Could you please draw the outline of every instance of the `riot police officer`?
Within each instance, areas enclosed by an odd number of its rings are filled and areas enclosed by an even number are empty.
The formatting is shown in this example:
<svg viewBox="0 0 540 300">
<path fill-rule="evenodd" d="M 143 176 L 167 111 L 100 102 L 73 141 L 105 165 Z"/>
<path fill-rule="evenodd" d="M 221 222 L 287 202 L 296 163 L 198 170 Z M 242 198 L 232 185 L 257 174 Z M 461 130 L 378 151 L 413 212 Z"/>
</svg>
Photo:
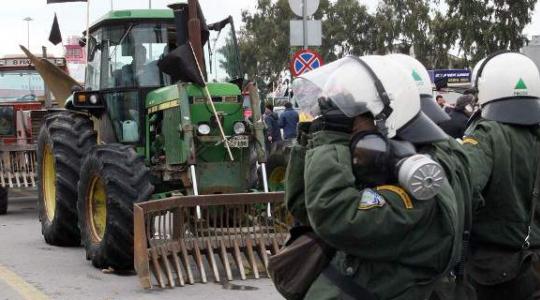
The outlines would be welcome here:
<svg viewBox="0 0 540 300">
<path fill-rule="evenodd" d="M 532 60 L 523 54 L 505 52 L 495 54 L 481 61 L 475 68 L 473 77 L 478 93 L 478 103 L 481 107 L 465 135 L 464 146 L 471 161 L 471 178 L 476 197 L 482 201 L 482 205 L 475 213 L 471 241 L 471 251 L 467 265 L 467 270 L 476 288 L 479 299 L 536 299 L 540 297 L 540 279 L 536 268 L 540 246 L 540 220 L 538 200 L 532 193 L 535 188 L 540 155 L 540 77 L 538 69 Z"/>
<path fill-rule="evenodd" d="M 317 117 L 309 129 L 309 140 L 294 147 L 287 173 L 286 199 L 288 208 L 297 219 L 310 226 L 328 244 L 338 251 L 332 261 L 313 283 L 305 296 L 306 299 L 358 299 L 360 295 L 366 299 L 424 299 L 429 296 L 436 282 L 453 267 L 460 254 L 463 207 L 456 199 L 440 165 L 428 156 L 417 153 L 434 143 L 449 138 L 420 109 L 420 99 L 414 81 L 396 64 L 387 58 L 376 56 L 361 57 L 348 57 L 306 74 L 295 82 L 295 98 L 301 109 Z M 430 175 L 417 177 L 421 173 Z"/>
<path fill-rule="evenodd" d="M 463 204 L 464 209 L 463 218 L 464 227 L 462 236 L 464 245 L 460 261 L 454 269 L 444 278 L 439 282 L 431 299 L 442 299 L 463 300 L 476 298 L 474 290 L 470 285 L 465 277 L 464 270 L 465 257 L 470 236 L 470 231 L 472 226 L 473 196 L 469 167 L 470 163 L 463 147 L 457 140 L 451 138 L 436 142 L 423 149 L 429 153 L 440 162 L 441 166 L 443 167 L 456 196 L 456 200 Z M 422 111 L 433 121 L 439 125 L 444 124 L 450 120 L 448 116 L 435 101 L 432 96 L 432 86 L 428 71 L 421 62 L 410 56 L 402 54 L 390 54 L 388 57 L 401 65 L 416 83 L 422 102 Z"/>
</svg>

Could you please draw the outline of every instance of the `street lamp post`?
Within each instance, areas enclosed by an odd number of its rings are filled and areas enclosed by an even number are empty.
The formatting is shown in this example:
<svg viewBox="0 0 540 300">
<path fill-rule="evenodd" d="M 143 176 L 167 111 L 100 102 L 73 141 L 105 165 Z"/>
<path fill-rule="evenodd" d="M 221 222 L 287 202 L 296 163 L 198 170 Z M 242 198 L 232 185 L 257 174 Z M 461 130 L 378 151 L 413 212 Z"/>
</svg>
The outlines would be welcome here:
<svg viewBox="0 0 540 300">
<path fill-rule="evenodd" d="M 34 20 L 30 17 L 26 17 L 25 19 L 22 19 L 27 22 L 27 48 L 30 49 L 30 22 Z"/>
</svg>

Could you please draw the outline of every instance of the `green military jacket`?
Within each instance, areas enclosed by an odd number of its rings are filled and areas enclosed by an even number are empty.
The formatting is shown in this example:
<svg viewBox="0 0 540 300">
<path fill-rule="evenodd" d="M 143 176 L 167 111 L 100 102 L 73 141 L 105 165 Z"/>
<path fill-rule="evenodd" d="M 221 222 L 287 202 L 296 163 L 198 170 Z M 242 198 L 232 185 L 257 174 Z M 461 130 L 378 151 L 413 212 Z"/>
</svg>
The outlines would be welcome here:
<svg viewBox="0 0 540 300">
<path fill-rule="evenodd" d="M 540 249 L 540 232 L 539 221 L 533 222 L 530 237 L 530 249 L 522 251 L 531 221 L 531 202 L 534 183 L 540 155 L 540 129 L 536 126 L 520 126 L 503 124 L 498 122 L 479 119 L 468 130 L 464 139 L 464 146 L 470 161 L 471 180 L 477 202 L 481 203 L 475 212 L 471 242 L 471 253 L 467 270 L 474 280 L 482 284 L 496 284 L 510 280 L 518 274 L 522 262 L 527 256 Z M 536 204 L 536 220 L 540 219 L 540 205 Z"/>
<path fill-rule="evenodd" d="M 400 187 L 393 185 L 361 190 L 356 188 L 348 145 L 350 135 L 330 132 L 317 132 L 307 150 L 298 146 L 293 149 L 288 170 L 286 197 L 287 205 L 295 217 L 304 223 L 311 225 L 316 233 L 326 242 L 338 250 L 331 264 L 344 276 L 348 276 L 359 285 L 365 287 L 379 299 L 424 299 L 430 294 L 437 279 L 449 271 L 456 261 L 461 249 L 460 218 L 460 210 L 451 187 L 447 182 L 435 200 L 419 201 L 413 199 Z M 305 299 L 340 299 L 340 290 L 322 274 L 312 285 Z M 301 174 L 302 155 L 305 150 L 304 182 L 297 176 Z"/>
<path fill-rule="evenodd" d="M 462 144 L 452 138 L 446 141 L 437 142 L 433 144 L 420 148 L 419 152 L 428 154 L 440 163 L 443 168 L 455 194 L 459 211 L 460 219 L 456 225 L 459 230 L 463 232 L 463 239 L 470 240 L 470 232 L 472 225 L 473 212 L 476 205 L 472 202 L 473 198 L 473 191 L 470 176 L 469 167 L 470 163 Z M 445 277 L 436 286 L 434 293 L 438 296 L 432 299 L 447 299 L 458 300 L 476 299 L 473 288 L 465 281 L 456 279 L 454 275 L 463 276 L 460 272 L 454 272 L 453 274 Z M 459 263 L 463 264 L 467 254 L 461 251 L 462 257 L 458 257 Z M 459 271 L 462 271 L 463 265 L 459 265 Z M 461 248 L 466 252 L 468 249 Z"/>
</svg>

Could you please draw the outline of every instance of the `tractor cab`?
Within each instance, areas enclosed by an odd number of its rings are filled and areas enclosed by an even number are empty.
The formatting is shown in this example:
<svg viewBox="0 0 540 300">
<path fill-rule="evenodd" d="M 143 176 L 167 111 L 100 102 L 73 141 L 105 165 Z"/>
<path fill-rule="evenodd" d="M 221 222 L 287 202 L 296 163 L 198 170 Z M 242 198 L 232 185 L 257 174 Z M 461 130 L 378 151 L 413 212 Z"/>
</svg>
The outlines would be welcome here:
<svg viewBox="0 0 540 300">
<path fill-rule="evenodd" d="M 32 125 L 31 112 L 41 110 L 44 106 L 46 95 L 45 83 L 29 59 L 19 54 L 7 55 L 0 59 L 0 143 L 5 144 L 32 144 L 32 134 L 36 135 L 39 127 Z M 67 72 L 66 59 L 52 57 L 47 60 L 63 71 Z M 39 123 L 40 119 L 35 122 Z"/>
<path fill-rule="evenodd" d="M 90 27 L 88 65 L 86 75 L 85 91 L 76 93 L 72 102 L 73 108 L 87 110 L 100 120 L 101 125 L 114 130 L 99 130 L 107 133 L 100 136 L 104 142 L 117 142 L 145 147 L 145 102 L 151 92 L 163 87 L 173 86 L 178 80 L 160 71 L 158 62 L 178 46 L 179 31 L 173 10 L 126 10 L 110 12 Z M 208 82 L 232 82 L 241 86 L 241 74 L 238 49 L 232 17 L 219 22 L 204 26 L 203 42 L 205 45 L 202 63 Z M 227 96 L 235 97 L 236 93 Z"/>
<path fill-rule="evenodd" d="M 101 137 L 107 142 L 117 142 L 133 144 L 142 144 L 144 117 L 144 100 L 149 92 L 158 88 L 171 84 L 171 77 L 159 71 L 158 61 L 168 53 L 170 49 L 175 47 L 175 37 L 174 16 L 171 10 L 129 10 L 127 11 L 111 11 L 90 28 L 88 64 L 86 79 L 85 91 L 74 96 L 73 107 L 89 110 L 99 119 L 103 125 L 112 127 L 114 131 Z"/>
</svg>

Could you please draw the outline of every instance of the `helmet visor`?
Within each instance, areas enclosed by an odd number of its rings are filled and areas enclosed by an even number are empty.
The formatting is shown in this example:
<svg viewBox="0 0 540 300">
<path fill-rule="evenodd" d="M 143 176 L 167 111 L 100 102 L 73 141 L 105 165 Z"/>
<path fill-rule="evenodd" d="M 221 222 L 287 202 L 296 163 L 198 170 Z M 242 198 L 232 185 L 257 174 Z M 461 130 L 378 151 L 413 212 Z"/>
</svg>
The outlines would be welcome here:
<svg viewBox="0 0 540 300">
<path fill-rule="evenodd" d="M 373 87 L 373 81 L 369 74 L 362 65 L 354 57 L 346 57 L 317 69 L 309 72 L 296 79 L 293 86 L 295 100 L 302 112 L 308 113 L 315 117 L 320 115 L 318 100 L 321 96 L 330 99 L 347 117 L 354 117 L 369 111 L 376 113 L 382 111 L 383 105 Z"/>
<path fill-rule="evenodd" d="M 532 98 L 511 98 L 490 102 L 482 107 L 482 117 L 485 119 L 509 124 L 524 125 L 531 125 L 540 124 L 540 99 L 531 97 Z"/>
<path fill-rule="evenodd" d="M 446 140 L 449 138 L 447 134 L 428 117 L 422 112 L 421 112 L 407 124 L 399 130 L 397 132 L 397 136 L 403 140 L 411 142 L 415 144 L 422 144 L 429 143 Z"/>
<path fill-rule="evenodd" d="M 439 124 L 450 119 L 449 115 L 441 109 L 439 105 L 434 101 L 432 96 L 430 95 L 421 95 L 421 109 L 434 123 Z"/>
</svg>

